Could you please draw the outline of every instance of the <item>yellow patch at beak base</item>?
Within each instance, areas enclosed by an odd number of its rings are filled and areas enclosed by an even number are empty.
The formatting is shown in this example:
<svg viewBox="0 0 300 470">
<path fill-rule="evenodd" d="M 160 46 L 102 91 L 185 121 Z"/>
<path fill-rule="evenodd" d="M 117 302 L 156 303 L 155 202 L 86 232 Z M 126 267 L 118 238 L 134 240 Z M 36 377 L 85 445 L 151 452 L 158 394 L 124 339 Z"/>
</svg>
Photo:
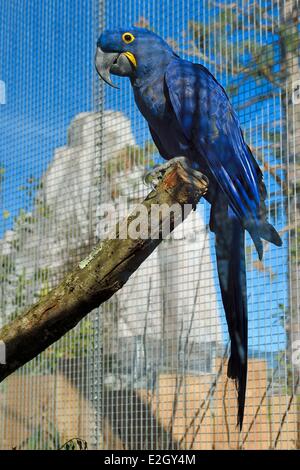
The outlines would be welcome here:
<svg viewBox="0 0 300 470">
<path fill-rule="evenodd" d="M 135 56 L 130 52 L 125 52 L 124 54 L 130 61 L 134 66 L 135 67 L 137 67 L 137 64 Z"/>
</svg>

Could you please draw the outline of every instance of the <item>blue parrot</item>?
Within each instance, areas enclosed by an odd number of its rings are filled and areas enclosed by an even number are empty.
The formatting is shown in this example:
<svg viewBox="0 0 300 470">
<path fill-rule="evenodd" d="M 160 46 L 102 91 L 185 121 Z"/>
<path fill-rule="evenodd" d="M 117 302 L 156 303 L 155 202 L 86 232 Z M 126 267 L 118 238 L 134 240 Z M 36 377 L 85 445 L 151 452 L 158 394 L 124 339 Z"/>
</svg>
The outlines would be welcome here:
<svg viewBox="0 0 300 470">
<path fill-rule="evenodd" d="M 245 229 L 249 232 L 258 253 L 259 259 L 263 256 L 262 238 L 278 246 L 282 245 L 281 238 L 273 226 L 268 223 L 265 202 L 267 195 L 262 173 L 249 147 L 246 143 L 236 114 L 224 89 L 210 72 L 202 65 L 181 59 L 162 38 L 148 30 L 140 28 L 130 28 L 103 32 L 98 40 L 95 61 L 96 68 L 100 77 L 113 87 L 109 73 L 130 78 L 136 104 L 149 125 L 150 132 L 161 156 L 167 160 L 177 157 L 185 157 L 192 168 L 204 174 L 209 179 L 209 187 L 205 198 L 211 204 L 210 221 L 210 229 L 215 235 L 215 244 L 218 274 L 221 292 L 231 343 L 231 349 L 227 373 L 228 377 L 236 381 L 238 396 L 238 425 L 241 431 L 244 414 L 247 374 L 248 328 L 245 253 Z"/>
</svg>

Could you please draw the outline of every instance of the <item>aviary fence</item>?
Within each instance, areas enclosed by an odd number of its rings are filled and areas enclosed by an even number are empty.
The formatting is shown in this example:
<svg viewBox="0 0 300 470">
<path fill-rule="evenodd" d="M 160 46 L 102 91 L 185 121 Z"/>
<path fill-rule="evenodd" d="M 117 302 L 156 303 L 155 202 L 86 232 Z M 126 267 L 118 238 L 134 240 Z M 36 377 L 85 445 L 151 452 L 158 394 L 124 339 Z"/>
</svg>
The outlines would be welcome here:
<svg viewBox="0 0 300 470">
<path fill-rule="evenodd" d="M 101 30 L 134 25 L 150 28 L 164 37 L 181 56 L 206 65 L 227 90 L 241 121 L 245 136 L 263 170 L 269 197 L 268 203 L 269 217 L 280 232 L 284 241 L 282 249 L 266 244 L 264 261 L 260 263 L 247 237 L 247 268 L 249 315 L 249 378 L 243 432 L 239 434 L 236 427 L 236 389 L 226 376 L 228 352 L 228 334 L 217 281 L 213 237 L 208 228 L 209 208 L 202 202 L 170 238 L 164 241 L 114 297 L 53 346 L 2 383 L 0 387 L 0 449 L 57 449 L 74 436 L 86 440 L 89 448 L 103 449 L 290 449 L 299 448 L 299 369 L 300 365 L 299 260 L 300 73 L 299 64 L 299 0 L 239 0 L 235 2 L 207 0 L 140 1 L 136 0 L 64 0 L 38 1 L 13 0 L 0 3 L 1 30 L 0 35 L 0 182 L 1 186 L 0 257 L 1 265 L 0 324 L 5 324 L 55 286 L 67 271 L 85 257 L 102 235 L 103 221 L 103 204 L 110 204 L 121 215 L 142 199 L 149 190 L 143 182 L 143 173 L 161 160 L 144 123 L 135 106 L 129 81 L 116 78 L 120 91 L 102 86 L 94 69 L 95 44 Z"/>
</svg>

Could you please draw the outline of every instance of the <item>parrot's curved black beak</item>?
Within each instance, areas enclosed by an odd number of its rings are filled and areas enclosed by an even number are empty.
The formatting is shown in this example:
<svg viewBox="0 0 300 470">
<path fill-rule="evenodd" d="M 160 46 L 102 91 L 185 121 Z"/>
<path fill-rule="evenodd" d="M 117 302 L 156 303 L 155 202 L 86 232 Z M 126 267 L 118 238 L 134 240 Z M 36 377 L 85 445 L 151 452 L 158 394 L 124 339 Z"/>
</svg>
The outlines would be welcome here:
<svg viewBox="0 0 300 470">
<path fill-rule="evenodd" d="M 134 70 L 133 66 L 131 62 L 124 53 L 107 53 L 102 51 L 100 47 L 97 47 L 95 58 L 95 63 L 96 69 L 100 77 L 109 85 L 115 88 L 119 88 L 111 82 L 110 73 L 120 76 L 131 76 Z"/>
</svg>

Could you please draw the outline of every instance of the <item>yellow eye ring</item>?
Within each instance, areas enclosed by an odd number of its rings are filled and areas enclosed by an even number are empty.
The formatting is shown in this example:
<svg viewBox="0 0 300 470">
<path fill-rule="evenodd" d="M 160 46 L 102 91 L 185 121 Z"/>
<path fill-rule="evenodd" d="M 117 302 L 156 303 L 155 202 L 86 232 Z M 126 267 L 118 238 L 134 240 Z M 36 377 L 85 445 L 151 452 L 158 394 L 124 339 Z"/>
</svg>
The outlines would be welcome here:
<svg viewBox="0 0 300 470">
<path fill-rule="evenodd" d="M 135 38 L 131 33 L 127 32 L 122 35 L 122 40 L 127 44 L 129 44 L 134 41 Z"/>
</svg>

